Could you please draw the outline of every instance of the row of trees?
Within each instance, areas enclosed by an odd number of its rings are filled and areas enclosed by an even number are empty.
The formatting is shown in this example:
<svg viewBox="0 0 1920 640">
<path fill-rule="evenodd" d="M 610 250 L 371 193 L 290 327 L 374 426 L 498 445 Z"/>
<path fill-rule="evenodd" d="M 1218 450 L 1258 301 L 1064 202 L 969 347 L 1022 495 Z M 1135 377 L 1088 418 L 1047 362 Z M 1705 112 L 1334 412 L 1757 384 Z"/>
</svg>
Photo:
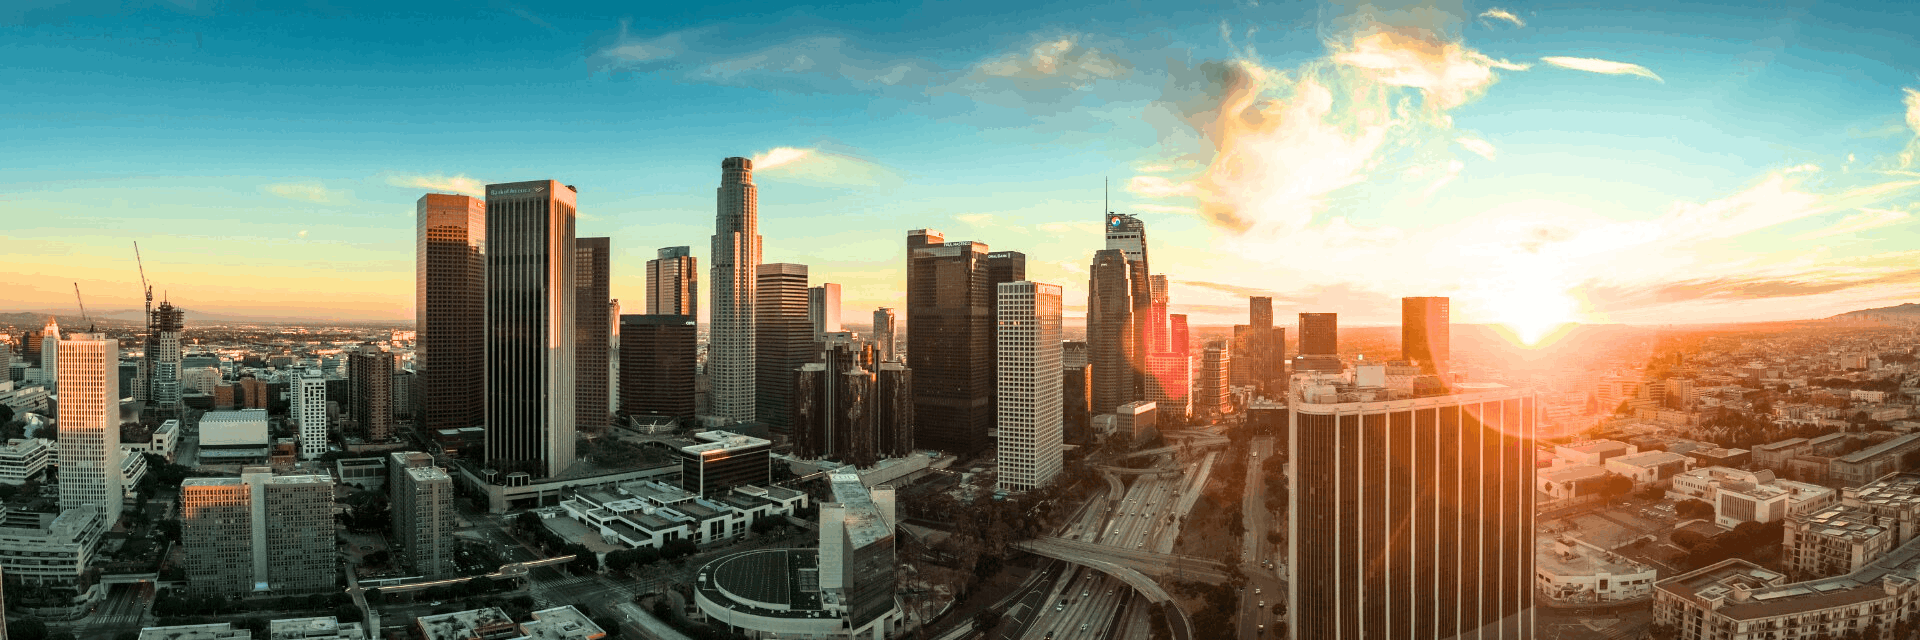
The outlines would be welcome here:
<svg viewBox="0 0 1920 640">
<path fill-rule="evenodd" d="M 524 538 L 530 539 L 549 557 L 572 554 L 575 558 L 566 565 L 568 569 L 577 574 L 599 571 L 598 557 L 583 544 L 568 541 L 554 533 L 545 526 L 540 517 L 532 512 L 524 512 L 512 519 L 514 531 Z"/>
<path fill-rule="evenodd" d="M 1744 522 L 1729 531 L 1710 537 L 1691 530 L 1678 530 L 1669 535 L 1671 542 L 1687 551 L 1675 561 L 1689 571 L 1736 557 L 1752 558 L 1770 550 L 1776 551 L 1783 538 L 1783 522 L 1776 521 L 1771 523 Z"/>
</svg>

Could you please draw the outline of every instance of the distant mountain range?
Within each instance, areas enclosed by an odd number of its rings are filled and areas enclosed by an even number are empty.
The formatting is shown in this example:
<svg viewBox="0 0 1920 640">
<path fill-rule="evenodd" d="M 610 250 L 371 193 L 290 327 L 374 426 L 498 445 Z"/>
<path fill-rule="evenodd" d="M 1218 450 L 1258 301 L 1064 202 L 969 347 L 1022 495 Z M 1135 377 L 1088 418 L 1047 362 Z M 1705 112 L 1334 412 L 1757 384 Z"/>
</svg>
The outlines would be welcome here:
<svg viewBox="0 0 1920 640">
<path fill-rule="evenodd" d="M 196 324 L 320 324 L 342 326 L 350 325 L 399 326 L 411 323 L 388 321 L 348 320 L 333 320 L 321 318 L 286 316 L 255 316 L 200 312 L 183 308 L 185 324 L 190 327 Z M 49 315 L 55 316 L 62 328 L 83 326 L 86 322 L 73 310 L 38 310 L 18 312 L 0 312 L 0 325 L 31 326 L 37 327 L 43 325 Z M 144 312 L 140 309 L 121 309 L 123 310 L 90 311 L 90 319 L 95 325 L 119 327 L 145 325 Z"/>
<path fill-rule="evenodd" d="M 1833 316 L 1829 319 L 1920 319 L 1920 303 L 1907 303 L 1896 306 L 1853 311 Z"/>
</svg>

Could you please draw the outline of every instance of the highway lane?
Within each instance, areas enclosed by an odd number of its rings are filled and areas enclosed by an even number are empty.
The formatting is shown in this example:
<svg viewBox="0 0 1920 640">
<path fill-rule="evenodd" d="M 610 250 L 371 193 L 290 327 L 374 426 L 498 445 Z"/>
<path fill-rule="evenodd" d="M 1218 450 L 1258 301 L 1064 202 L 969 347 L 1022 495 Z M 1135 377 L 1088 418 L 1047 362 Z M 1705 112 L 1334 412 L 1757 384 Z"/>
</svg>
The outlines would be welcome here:
<svg viewBox="0 0 1920 640">
<path fill-rule="evenodd" d="M 1273 456 L 1274 442 L 1272 437 L 1253 438 L 1249 448 L 1250 459 L 1247 468 L 1242 501 L 1243 521 L 1245 528 L 1241 545 L 1241 569 L 1249 580 L 1241 594 L 1238 636 L 1243 640 L 1252 640 L 1273 635 L 1277 618 L 1271 610 L 1286 598 L 1285 584 L 1279 577 L 1280 555 L 1274 545 L 1268 543 L 1266 534 L 1271 528 L 1272 516 L 1265 508 L 1266 497 L 1263 467 Z M 1269 569 L 1266 562 L 1271 562 L 1275 565 Z"/>
</svg>

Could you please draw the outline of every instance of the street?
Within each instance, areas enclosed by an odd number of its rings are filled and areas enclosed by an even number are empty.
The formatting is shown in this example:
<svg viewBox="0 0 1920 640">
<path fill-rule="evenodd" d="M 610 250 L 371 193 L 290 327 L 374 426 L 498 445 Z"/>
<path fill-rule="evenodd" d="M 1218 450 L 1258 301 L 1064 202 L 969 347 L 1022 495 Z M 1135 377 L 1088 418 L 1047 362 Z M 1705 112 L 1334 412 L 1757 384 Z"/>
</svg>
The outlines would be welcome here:
<svg viewBox="0 0 1920 640">
<path fill-rule="evenodd" d="M 1283 556 L 1267 540 L 1272 516 L 1266 509 L 1266 491 L 1263 468 L 1273 455 L 1274 439 L 1269 436 L 1252 439 L 1250 446 L 1251 458 L 1248 462 L 1242 502 L 1244 531 L 1240 559 L 1242 570 L 1247 577 L 1247 584 L 1241 595 L 1241 613 L 1238 620 L 1240 639 L 1249 640 L 1270 634 L 1279 618 L 1273 614 L 1273 607 L 1285 601 L 1287 592 L 1281 574 Z M 1264 566 L 1266 562 L 1273 562 L 1273 567 Z"/>
</svg>

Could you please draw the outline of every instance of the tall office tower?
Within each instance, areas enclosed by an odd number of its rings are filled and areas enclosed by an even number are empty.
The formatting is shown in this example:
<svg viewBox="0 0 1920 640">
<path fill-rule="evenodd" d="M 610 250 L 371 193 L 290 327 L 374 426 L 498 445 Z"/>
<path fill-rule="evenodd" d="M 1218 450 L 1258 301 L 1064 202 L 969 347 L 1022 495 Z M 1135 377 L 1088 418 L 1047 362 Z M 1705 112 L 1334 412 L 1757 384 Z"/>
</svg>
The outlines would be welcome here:
<svg viewBox="0 0 1920 640">
<path fill-rule="evenodd" d="M 647 293 L 645 311 L 646 315 L 676 315 L 697 316 L 698 283 L 697 272 L 697 259 L 690 255 L 690 246 L 663 247 L 657 251 L 657 258 L 647 262 Z"/>
<path fill-rule="evenodd" d="M 619 388 L 622 412 L 626 415 L 672 417 L 688 425 L 696 418 L 697 326 L 693 315 L 623 315 L 621 319 L 621 374 Z"/>
<path fill-rule="evenodd" d="M 1170 341 L 1168 279 L 1166 275 L 1151 275 L 1150 280 L 1150 292 L 1148 322 L 1154 353 L 1171 353 Z"/>
<path fill-rule="evenodd" d="M 990 317 L 996 313 L 997 306 L 993 299 L 997 294 L 999 284 L 1026 280 L 1026 257 L 1024 253 L 1015 251 L 997 251 L 987 254 L 988 268 L 987 284 L 989 300 L 988 305 Z M 989 402 L 990 423 L 998 425 L 997 393 L 990 393 Z M 990 347 L 997 347 L 998 341 L 997 335 L 998 324 L 990 324 L 988 343 Z M 997 356 L 990 354 L 987 362 L 997 362 Z M 997 389 L 997 382 L 989 381 L 990 389 Z M 998 368 L 993 372 L 997 381 Z"/>
<path fill-rule="evenodd" d="M 1250 341 L 1248 346 L 1250 351 L 1243 356 L 1251 361 L 1247 369 L 1250 383 L 1262 389 L 1272 387 L 1283 378 L 1284 374 L 1276 372 L 1276 367 L 1283 365 L 1284 359 L 1280 354 L 1284 353 L 1283 331 L 1277 330 L 1273 324 L 1272 297 L 1254 296 L 1249 298 Z M 1236 353 L 1236 360 L 1244 359 Z"/>
<path fill-rule="evenodd" d="M 1338 356 L 1337 341 L 1338 326 L 1336 313 L 1301 313 L 1299 317 L 1299 357 L 1296 367 L 1297 371 L 1339 372 L 1344 368 Z"/>
<path fill-rule="evenodd" d="M 418 376 L 415 372 L 397 368 L 391 377 L 392 401 L 389 408 L 396 421 L 412 421 L 417 415 L 419 399 Z"/>
<path fill-rule="evenodd" d="M 454 504 L 455 496 L 451 478 L 445 469 L 434 465 L 432 456 L 419 452 L 393 452 L 389 464 L 388 488 L 390 495 L 392 540 L 398 544 L 397 556 L 418 575 L 430 578 L 450 577 L 454 572 L 455 530 L 458 526 Z"/>
<path fill-rule="evenodd" d="M 1171 343 L 1170 353 L 1190 356 L 1192 352 L 1188 324 L 1188 316 L 1184 314 L 1171 314 L 1169 318 L 1169 336 Z"/>
<path fill-rule="evenodd" d="M 841 285 L 833 283 L 823 283 L 821 286 L 808 288 L 808 318 L 812 333 L 817 341 L 823 334 L 843 331 L 840 312 Z"/>
<path fill-rule="evenodd" d="M 1394 638 L 1533 638 L 1534 550 L 1532 497 L 1535 485 L 1532 436 L 1539 416 L 1535 393 L 1494 384 L 1473 385 L 1452 395 L 1364 402 L 1341 397 L 1346 383 L 1337 375 L 1297 375 L 1288 404 L 1292 427 L 1288 443 L 1291 466 L 1288 565 L 1295 576 L 1288 595 L 1295 639 Z"/>
<path fill-rule="evenodd" d="M 913 371 L 902 362 L 880 362 L 875 376 L 874 419 L 876 435 L 876 447 L 881 457 L 901 457 L 913 455 L 916 445 Z"/>
<path fill-rule="evenodd" d="M 29 330 L 23 334 L 20 344 L 23 361 L 31 367 L 40 367 L 43 360 L 43 342 L 41 338 L 41 332 Z"/>
<path fill-rule="evenodd" d="M 1437 375 L 1445 373 L 1450 355 L 1450 299 L 1446 297 L 1407 297 L 1402 299 L 1402 359 L 1419 363 L 1423 373 Z"/>
<path fill-rule="evenodd" d="M 164 412 L 176 412 L 181 409 L 182 393 L 181 379 L 184 353 L 182 348 L 184 311 L 172 305 L 167 301 L 162 301 L 159 307 L 153 310 L 151 317 L 152 332 L 149 336 L 145 347 L 144 360 L 147 364 L 146 392 L 149 404 Z"/>
<path fill-rule="evenodd" d="M 11 369 L 12 371 L 13 355 L 12 346 L 7 343 L 5 339 L 0 338 L 0 382 L 5 382 L 9 380 Z"/>
<path fill-rule="evenodd" d="M 873 322 L 872 339 L 877 349 L 877 359 L 882 362 L 890 362 L 895 359 L 896 347 L 897 319 L 893 308 L 882 307 L 875 310 L 873 314 Z"/>
<path fill-rule="evenodd" d="M 420 377 L 419 414 L 415 421 L 424 433 L 480 425 L 484 414 L 484 383 L 486 295 L 486 203 L 481 199 L 462 195 L 426 194 L 416 202 L 416 336 L 413 368 Z"/>
<path fill-rule="evenodd" d="M 352 390 L 349 400 L 349 412 L 369 441 L 384 442 L 392 437 L 394 428 L 393 411 L 394 401 L 393 382 L 398 363 L 396 355 L 369 344 L 349 355 L 349 378 Z"/>
<path fill-rule="evenodd" d="M 620 300 L 610 299 L 605 320 L 609 326 L 608 330 L 609 334 L 608 365 L 606 375 L 609 382 L 608 403 L 604 410 L 611 416 L 617 413 L 619 406 L 619 395 L 617 391 L 620 369 L 620 350 L 621 338 L 619 325 L 621 313 Z"/>
<path fill-rule="evenodd" d="M 125 493 L 119 434 L 120 425 L 118 372 L 119 346 L 117 340 L 101 333 L 72 333 L 45 352 L 46 362 L 57 362 L 56 378 L 61 390 L 57 416 L 60 428 L 60 489 L 59 506 L 62 511 L 92 505 L 109 527 L 118 522 Z M 46 335 L 57 335 L 56 329 Z"/>
<path fill-rule="evenodd" d="M 814 360 L 814 334 L 809 312 L 808 270 L 806 265 L 787 263 L 758 264 L 755 287 L 756 367 L 758 373 L 755 388 L 757 393 L 755 416 L 775 433 L 786 434 L 791 428 L 794 378 L 801 365 Z"/>
<path fill-rule="evenodd" d="M 1093 369 L 1091 410 L 1095 415 L 1110 414 L 1120 405 L 1135 400 L 1133 360 L 1136 333 L 1133 329 L 1132 303 L 1128 275 L 1129 264 L 1123 252 L 1114 248 L 1095 252 L 1089 275 L 1089 298 L 1087 306 L 1087 332 L 1088 356 Z"/>
<path fill-rule="evenodd" d="M 41 356 L 40 366 L 42 373 L 44 384 L 51 388 L 57 389 L 58 383 L 57 367 L 58 353 L 58 343 L 62 340 L 60 330 L 54 317 L 50 316 L 45 327 L 39 334 L 39 341 Z"/>
<path fill-rule="evenodd" d="M 1191 409 L 1194 415 L 1218 415 L 1230 412 L 1231 404 L 1229 371 L 1232 363 L 1231 350 L 1225 342 L 1217 340 L 1208 343 L 1202 353 L 1199 375 L 1200 379 L 1196 386 Z"/>
<path fill-rule="evenodd" d="M 1229 374 L 1230 381 L 1233 386 L 1244 386 L 1253 384 L 1254 376 L 1251 368 L 1256 362 L 1256 357 L 1252 353 L 1255 340 L 1253 326 L 1244 324 L 1233 325 L 1230 343 L 1230 351 L 1237 357 L 1233 359 Z"/>
<path fill-rule="evenodd" d="M 818 588 L 845 606 L 846 629 L 861 630 L 855 637 L 877 637 L 885 635 L 874 622 L 895 609 L 896 572 L 895 531 L 898 524 L 894 490 L 890 484 L 868 488 L 853 470 L 844 468 L 828 474 L 832 500 L 819 504 Z"/>
<path fill-rule="evenodd" d="M 756 363 L 756 282 L 762 244 L 757 228 L 757 190 L 752 181 L 752 163 L 748 158 L 733 157 L 724 159 L 722 181 L 717 190 L 718 205 L 715 232 L 712 241 L 710 289 L 712 293 L 708 354 L 705 371 L 711 385 L 710 400 L 715 417 L 731 422 L 750 421 L 755 418 L 758 369 Z"/>
<path fill-rule="evenodd" d="M 1063 440 L 1084 446 L 1093 442 L 1090 405 L 1092 368 L 1082 360 L 1077 366 L 1066 364 L 1062 370 L 1062 422 Z M 1067 342 L 1062 345 L 1071 345 L 1076 343 Z"/>
<path fill-rule="evenodd" d="M 529 478 L 559 475 L 573 463 L 575 446 L 577 395 L 577 255 L 575 237 L 576 189 L 552 180 L 487 185 L 487 216 L 485 464 L 515 484 Z M 603 301 L 592 306 L 597 314 L 606 309 Z"/>
<path fill-rule="evenodd" d="M 297 425 L 301 459 L 314 459 L 328 451 L 329 426 L 326 405 L 326 381 L 318 370 L 307 369 L 295 372 L 289 381 L 290 415 Z"/>
<path fill-rule="evenodd" d="M 998 284 L 998 426 L 999 487 L 1007 491 L 1028 491 L 1049 485 L 1061 471 L 1063 402 L 1062 393 L 1062 291 L 1059 285 L 1025 281 Z"/>
<path fill-rule="evenodd" d="M 907 365 L 914 375 L 915 440 L 920 447 L 970 453 L 985 449 L 993 424 L 994 366 L 994 290 L 989 285 L 989 250 L 985 243 L 966 241 L 945 242 L 939 231 L 924 229 L 910 231 L 907 238 Z"/>
<path fill-rule="evenodd" d="M 576 333 L 576 390 L 575 426 L 580 431 L 594 434 L 603 433 L 609 424 L 609 362 L 611 349 L 610 292 L 610 239 L 605 237 L 576 238 L 575 253 L 576 258 L 575 303 L 578 314 Z"/>
<path fill-rule="evenodd" d="M 269 467 L 246 467 L 238 478 L 191 478 L 182 482 L 182 536 L 189 587 L 198 593 L 223 596 L 312 594 L 338 590 L 333 507 L 334 478 L 324 474 L 275 476 Z"/>
<path fill-rule="evenodd" d="M 852 345 L 838 343 L 825 348 L 821 361 L 804 364 L 796 374 L 792 424 L 793 454 L 798 457 L 813 459 L 833 459 L 862 468 L 870 467 L 880 459 L 876 449 L 877 433 L 870 404 L 874 397 L 872 372 L 860 366 Z"/>
<path fill-rule="evenodd" d="M 1106 249 L 1122 251 L 1127 261 L 1127 275 L 1130 300 L 1132 347 L 1128 362 L 1131 366 L 1133 378 L 1132 401 L 1144 397 L 1146 380 L 1145 356 L 1158 351 L 1153 339 L 1152 322 L 1152 290 L 1144 221 L 1131 215 L 1110 213 L 1106 217 Z"/>
</svg>

